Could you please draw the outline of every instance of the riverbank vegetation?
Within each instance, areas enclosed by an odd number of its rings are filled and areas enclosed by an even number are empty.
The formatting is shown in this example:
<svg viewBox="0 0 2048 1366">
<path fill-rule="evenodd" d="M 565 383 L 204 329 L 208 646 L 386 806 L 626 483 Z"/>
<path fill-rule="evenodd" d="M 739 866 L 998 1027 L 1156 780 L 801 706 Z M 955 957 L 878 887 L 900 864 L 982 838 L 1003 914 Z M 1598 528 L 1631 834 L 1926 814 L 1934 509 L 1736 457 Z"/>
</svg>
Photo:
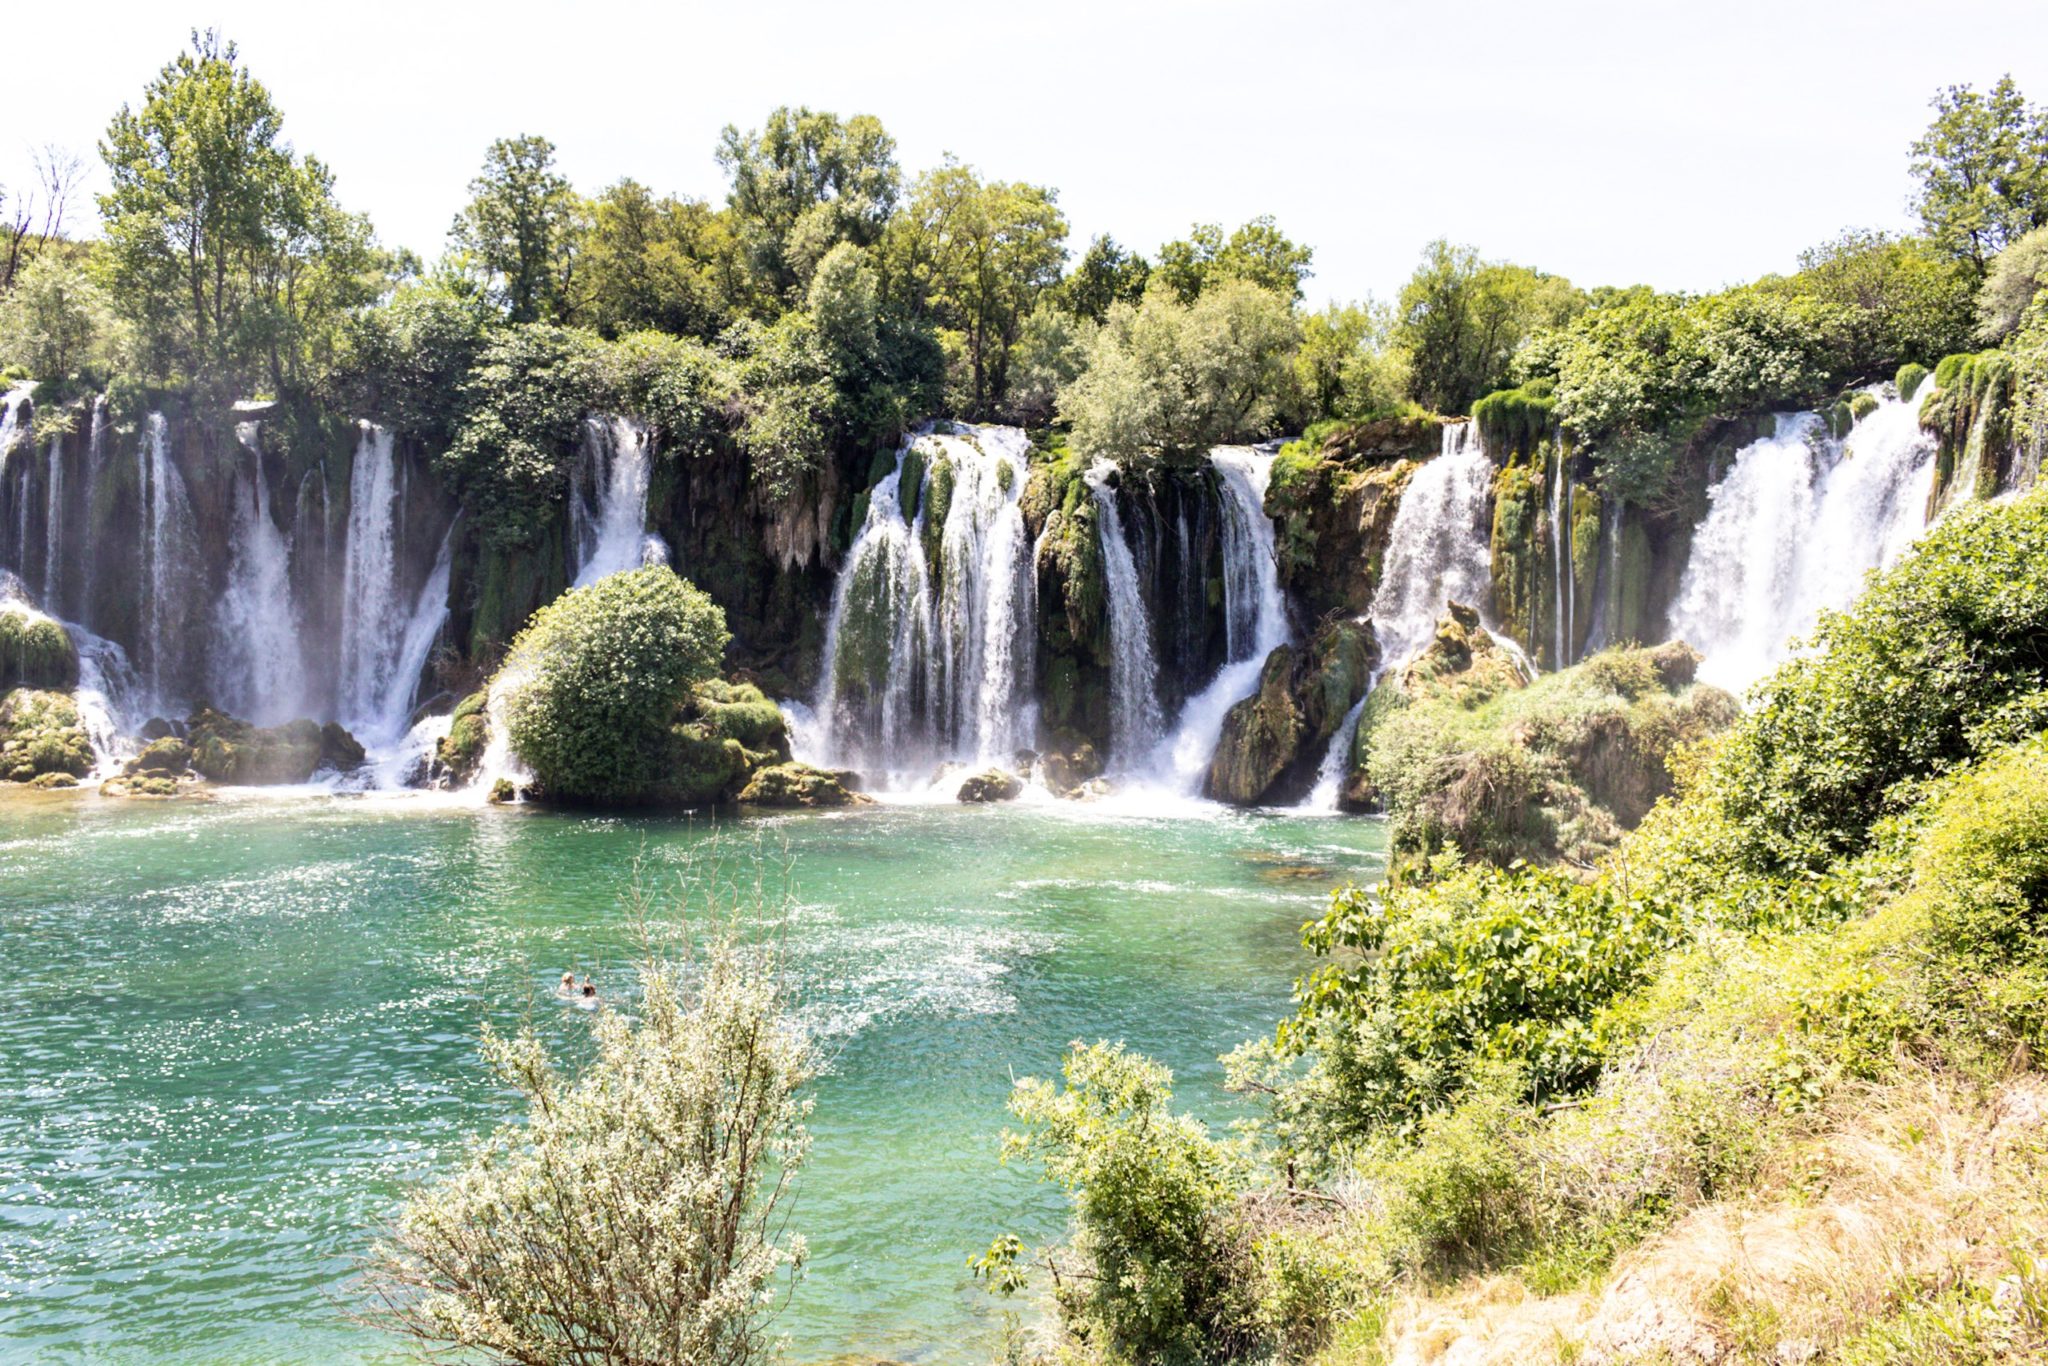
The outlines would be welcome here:
<svg viewBox="0 0 2048 1366">
<path fill-rule="evenodd" d="M 1395 885 L 1341 890 L 1304 940 L 1323 963 L 1301 979 L 1296 1013 L 1229 1061 L 1259 1119 L 1227 1138 L 1174 1111 L 1164 1071 L 1113 1046 L 1075 1046 L 1063 1084 L 1020 1082 L 1009 1152 L 1074 1193 L 1074 1239 L 1041 1255 L 999 1243 L 1005 1283 L 1050 1289 L 1067 1351 L 1116 1361 L 1391 1360 L 1710 1360 L 1989 1361 L 2048 1350 L 2038 1284 L 2048 1212 L 2034 1197 L 2048 1140 L 2038 1074 L 2048 976 L 2039 930 L 2048 880 L 2048 743 L 2041 730 L 2048 679 L 2048 493 L 1949 518 L 1850 611 L 1824 619 L 1816 652 L 1780 668 L 1724 737 L 1696 744 L 1678 767 L 1680 786 L 1586 875 L 1436 856 Z"/>
</svg>

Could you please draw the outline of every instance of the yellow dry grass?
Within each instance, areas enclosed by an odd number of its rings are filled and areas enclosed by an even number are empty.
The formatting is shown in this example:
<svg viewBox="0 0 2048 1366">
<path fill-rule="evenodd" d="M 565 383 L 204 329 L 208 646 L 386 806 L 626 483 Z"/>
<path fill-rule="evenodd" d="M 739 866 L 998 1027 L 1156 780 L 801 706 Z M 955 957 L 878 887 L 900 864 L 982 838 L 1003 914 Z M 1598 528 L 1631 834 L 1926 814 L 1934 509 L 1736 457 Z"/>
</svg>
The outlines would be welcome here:
<svg viewBox="0 0 2048 1366">
<path fill-rule="evenodd" d="M 1511 1277 L 1472 1279 L 1443 1291 L 1412 1296 L 1392 1309 L 1379 1348 L 1395 1366 L 1531 1366 L 1542 1362 L 1795 1363 L 1827 1360 L 1867 1325 L 1958 1284 L 1995 1285 L 2011 1270 L 2014 1250 L 2038 1248 L 2048 1234 L 2048 1082 L 2030 1074 L 1985 1087 L 1917 1070 L 1899 1081 L 1845 1095 L 1819 1136 L 1787 1148 L 1748 1199 L 1705 1204 L 1622 1259 L 1601 1285 L 1572 1295 L 1536 1296 Z"/>
</svg>

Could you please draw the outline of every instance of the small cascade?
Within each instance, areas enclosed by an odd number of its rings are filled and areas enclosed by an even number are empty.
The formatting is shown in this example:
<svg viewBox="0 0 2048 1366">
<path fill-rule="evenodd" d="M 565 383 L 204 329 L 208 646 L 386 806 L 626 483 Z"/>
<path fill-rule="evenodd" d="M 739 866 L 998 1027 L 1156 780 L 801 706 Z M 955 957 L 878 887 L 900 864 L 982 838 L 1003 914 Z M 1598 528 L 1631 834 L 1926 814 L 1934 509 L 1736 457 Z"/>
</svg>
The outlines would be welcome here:
<svg viewBox="0 0 2048 1366">
<path fill-rule="evenodd" d="M 211 659 L 214 694 L 229 711 L 265 726 L 306 714 L 306 679 L 299 614 L 294 603 L 290 571 L 291 545 L 273 518 L 258 423 L 249 420 L 236 426 L 237 439 L 246 461 L 233 480 L 234 517 L 225 587 L 216 605 L 214 650 Z"/>
<path fill-rule="evenodd" d="M 1094 466 L 1084 476 L 1096 505 L 1105 580 L 1111 651 L 1110 676 L 1110 762 L 1130 769 L 1139 756 L 1152 755 L 1164 724 L 1158 697 L 1157 667 L 1150 616 L 1143 598 L 1135 560 L 1118 510 L 1116 492 L 1107 482 L 1116 467 L 1105 461 Z"/>
<path fill-rule="evenodd" d="M 1448 604 L 1455 601 L 1487 613 L 1492 595 L 1491 563 L 1485 523 L 1494 470 L 1471 422 L 1444 426 L 1439 454 L 1411 477 L 1396 509 L 1380 579 L 1369 614 L 1380 651 L 1380 661 L 1364 695 L 1333 736 L 1306 806 L 1333 811 L 1365 702 L 1387 670 L 1402 668 L 1427 647 Z M 1517 646 L 1512 653 L 1533 673 Z M 1496 634 L 1497 643 L 1512 644 Z"/>
<path fill-rule="evenodd" d="M 96 397 L 93 404 L 88 434 L 83 496 L 80 505 L 88 519 L 97 503 L 105 476 L 109 425 L 105 397 Z M 73 599 L 79 606 L 78 615 L 89 620 L 93 613 L 101 556 L 94 554 L 88 537 L 87 550 L 80 558 L 80 575 Z"/>
<path fill-rule="evenodd" d="M 1382 572 L 1369 615 L 1378 641 L 1383 669 L 1406 665 L 1432 641 L 1447 605 L 1455 600 L 1487 614 L 1492 596 L 1491 562 L 1485 524 L 1494 470 L 1470 422 L 1444 426 L 1440 453 L 1415 473 L 1402 495 L 1390 531 Z"/>
<path fill-rule="evenodd" d="M 170 455 L 167 422 L 161 413 L 150 413 L 138 452 L 139 486 L 142 492 L 141 555 L 144 601 L 142 605 L 141 667 L 150 707 L 159 714 L 174 710 L 184 699 L 182 673 L 193 584 L 198 573 L 199 551 L 196 525 L 182 476 Z"/>
<path fill-rule="evenodd" d="M 65 630 L 79 659 L 79 682 L 71 695 L 94 751 L 96 778 L 114 777 L 136 748 L 129 738 L 146 718 L 141 710 L 144 699 L 137 676 L 121 646 L 39 608 L 22 580 L 11 571 L 0 570 L 0 608 L 37 620 L 54 621 Z"/>
<path fill-rule="evenodd" d="M 895 469 L 870 491 L 867 517 L 836 583 L 826 642 L 826 669 L 815 708 L 823 756 L 895 784 L 921 781 L 940 760 L 1008 764 L 1031 736 L 1029 688 L 1034 669 L 1035 578 L 1019 501 L 1028 475 L 1028 438 L 1015 428 L 957 426 L 915 435 L 899 450 Z"/>
<path fill-rule="evenodd" d="M 1823 609 L 1845 607 L 1861 590 L 1868 574 L 1895 562 L 1922 532 L 1935 458 L 1935 441 L 1918 427 L 1918 404 L 1886 398 L 1837 444 L 1814 414 L 1780 416 L 1775 433 L 1742 449 L 1726 475 L 1709 492 L 1711 508 L 1694 533 L 1693 548 L 1671 614 L 1671 634 L 1702 652 L 1701 677 L 1733 690 L 1743 690 L 1793 653 L 1793 640 L 1810 633 Z"/>
<path fill-rule="evenodd" d="M 1221 493 L 1224 608 L 1228 659 L 1211 683 L 1187 701 L 1155 771 L 1184 793 L 1198 792 L 1211 762 L 1229 709 L 1256 689 L 1267 656 L 1290 638 L 1285 603 L 1279 584 L 1274 528 L 1263 507 L 1274 453 L 1241 447 L 1222 447 L 1210 453 Z"/>
<path fill-rule="evenodd" d="M 577 567 L 574 587 L 584 587 L 611 574 L 649 564 L 668 563 L 667 543 L 646 531 L 646 509 L 652 469 L 652 440 L 645 424 L 617 416 L 585 418 L 577 461 L 572 469 L 569 503 L 570 539 Z"/>
<path fill-rule="evenodd" d="M 0 566 L 10 566 L 19 575 L 28 574 L 27 511 L 31 495 L 29 458 L 16 459 L 16 451 L 30 448 L 29 430 L 23 421 L 23 412 L 32 391 L 29 386 L 20 386 L 8 391 L 0 400 Z"/>
<path fill-rule="evenodd" d="M 1609 599 L 1620 591 L 1622 519 L 1625 505 L 1616 497 L 1606 501 L 1602 516 L 1600 559 L 1593 590 L 1594 611 L 1582 655 L 1589 656 L 1607 647 L 1610 642 L 1610 617 L 1612 610 Z"/>
<path fill-rule="evenodd" d="M 1553 667 L 1563 669 L 1571 663 L 1573 585 L 1568 524 L 1571 505 L 1571 492 L 1563 445 L 1561 439 L 1554 450 L 1550 472 L 1551 494 L 1550 514 L 1554 586 Z"/>
<path fill-rule="evenodd" d="M 44 525 L 44 559 L 42 585 L 42 600 L 53 615 L 64 616 L 68 606 L 63 593 L 63 536 L 70 520 L 64 506 L 65 464 L 62 454 L 63 437 L 51 438 L 46 455 Z"/>
</svg>

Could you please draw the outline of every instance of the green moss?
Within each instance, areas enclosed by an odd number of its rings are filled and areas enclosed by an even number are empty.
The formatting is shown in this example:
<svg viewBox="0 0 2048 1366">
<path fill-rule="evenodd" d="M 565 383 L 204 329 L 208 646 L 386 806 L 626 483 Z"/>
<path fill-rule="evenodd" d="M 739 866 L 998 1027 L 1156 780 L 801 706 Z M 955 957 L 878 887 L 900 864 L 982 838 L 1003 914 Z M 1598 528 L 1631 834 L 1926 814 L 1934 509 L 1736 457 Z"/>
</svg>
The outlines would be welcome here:
<svg viewBox="0 0 2048 1366">
<path fill-rule="evenodd" d="M 952 502 L 956 476 L 951 460 L 943 454 L 931 461 L 924 494 L 924 518 L 922 530 L 922 546 L 934 583 L 943 578 L 943 546 L 944 530 Z"/>
<path fill-rule="evenodd" d="M 78 684 L 79 668 L 76 652 L 65 629 L 53 619 L 23 610 L 0 608 L 0 693 L 19 687 L 67 691 Z"/>
<path fill-rule="evenodd" d="M 1926 367 L 1917 363 L 1907 363 L 1899 368 L 1895 375 L 1894 386 L 1901 401 L 1910 401 L 1919 390 L 1921 385 L 1929 376 L 1930 372 Z"/>
<path fill-rule="evenodd" d="M 1851 415 L 1855 420 L 1860 421 L 1878 410 L 1880 405 L 1878 398 L 1867 392 L 1858 392 L 1848 400 Z"/>
<path fill-rule="evenodd" d="M 926 453 L 921 445 L 913 444 L 902 456 L 900 466 L 901 473 L 898 485 L 899 505 L 906 524 L 914 524 L 923 494 L 927 463 Z"/>
<path fill-rule="evenodd" d="M 1505 632 L 1533 651 L 1540 646 L 1543 604 L 1551 585 L 1547 570 L 1548 547 L 1541 532 L 1546 518 L 1544 466 L 1533 464 L 1509 464 L 1496 474 L 1494 518 L 1489 541 L 1494 598 L 1493 615 Z"/>
<path fill-rule="evenodd" d="M 1505 461 L 1518 456 L 1529 456 L 1550 442 L 1556 431 L 1556 401 L 1545 382 L 1534 381 L 1519 388 L 1496 391 L 1473 402 L 1471 414 L 1487 450 L 1497 460 Z"/>
<path fill-rule="evenodd" d="M 92 771 L 94 758 L 89 738 L 71 696 L 61 692 L 17 688 L 0 697 L 0 780 L 25 783 L 54 772 L 81 778 Z"/>
</svg>

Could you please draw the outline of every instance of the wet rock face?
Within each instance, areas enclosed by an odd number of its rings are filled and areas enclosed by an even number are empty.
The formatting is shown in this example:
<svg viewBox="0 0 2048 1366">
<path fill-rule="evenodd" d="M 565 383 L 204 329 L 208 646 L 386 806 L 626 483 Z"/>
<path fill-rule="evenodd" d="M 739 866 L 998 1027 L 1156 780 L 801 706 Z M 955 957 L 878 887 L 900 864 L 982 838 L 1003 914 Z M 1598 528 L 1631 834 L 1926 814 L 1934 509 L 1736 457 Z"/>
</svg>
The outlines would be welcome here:
<svg viewBox="0 0 2048 1366">
<path fill-rule="evenodd" d="M 321 769 L 346 770 L 363 763 L 364 749 L 347 730 L 333 722 L 322 726 L 306 718 L 264 729 L 203 706 L 188 719 L 184 743 L 189 746 L 191 768 L 212 782 L 240 785 L 270 785 L 304 783 Z"/>
<path fill-rule="evenodd" d="M 754 773 L 737 798 L 742 804 L 773 808 L 836 808 L 870 803 L 871 799 L 853 790 L 856 776 L 849 772 L 822 770 L 801 762 L 793 761 L 761 768 Z"/>
<path fill-rule="evenodd" d="M 1365 695 L 1379 653 L 1370 627 L 1362 622 L 1336 621 L 1324 627 L 1306 649 L 1284 644 L 1268 656 L 1257 693 L 1233 706 L 1226 718 L 1206 783 L 1208 796 L 1238 805 L 1287 802 L 1306 793 L 1326 747 L 1352 707 Z"/>
<path fill-rule="evenodd" d="M 958 789 L 957 800 L 967 804 L 982 804 L 1012 801 L 1021 796 L 1025 785 L 1017 775 L 999 768 L 991 768 L 969 776 Z"/>
<path fill-rule="evenodd" d="M 1440 431 L 1435 421 L 1396 418 L 1338 428 L 1312 451 L 1290 446 L 1276 461 L 1264 508 L 1275 521 L 1281 586 L 1312 621 L 1334 615 L 1359 616 L 1369 611 L 1401 494 L 1417 468 L 1439 451 Z"/>
</svg>

